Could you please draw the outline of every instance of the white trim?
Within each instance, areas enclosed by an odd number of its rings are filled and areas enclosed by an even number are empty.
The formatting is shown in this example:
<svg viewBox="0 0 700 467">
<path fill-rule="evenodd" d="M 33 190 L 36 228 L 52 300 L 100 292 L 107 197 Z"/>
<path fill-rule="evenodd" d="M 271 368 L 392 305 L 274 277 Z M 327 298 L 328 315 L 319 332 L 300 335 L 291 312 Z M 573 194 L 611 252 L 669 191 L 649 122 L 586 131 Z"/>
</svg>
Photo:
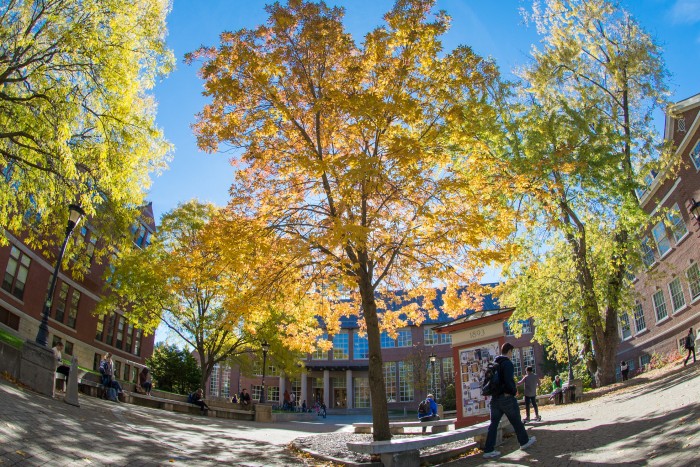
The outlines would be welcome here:
<svg viewBox="0 0 700 467">
<path fill-rule="evenodd" d="M 680 245 L 690 234 L 690 232 L 687 228 L 687 224 L 686 226 L 686 232 L 680 239 L 676 240 L 676 246 Z"/>
<path fill-rule="evenodd" d="M 665 203 L 681 182 L 681 178 L 679 177 L 674 184 L 668 191 L 667 193 L 662 200 L 659 201 L 654 209 L 650 214 L 650 217 L 655 215 L 655 214 L 659 208 L 661 208 L 664 203 Z M 679 209 L 680 211 L 680 207 L 679 205 Z M 681 218 L 682 220 L 682 215 Z"/>
<path fill-rule="evenodd" d="M 674 326 L 667 329 L 660 333 L 661 334 L 652 335 L 646 340 L 642 342 L 639 342 L 635 345 L 627 349 L 621 351 L 617 353 L 618 356 L 633 351 L 640 351 L 640 348 L 650 341 L 654 341 L 658 339 L 660 341 L 667 341 L 669 334 L 676 334 L 679 330 L 684 329 L 687 331 L 687 327 L 689 327 L 689 324 L 693 322 L 697 319 L 697 315 L 688 315 L 685 320 L 681 321 Z M 674 335 L 674 343 L 676 342 Z"/>
<path fill-rule="evenodd" d="M 670 315 L 667 314 L 665 317 L 660 320 L 657 319 L 656 323 L 657 325 L 665 322 L 669 320 L 670 320 Z M 655 314 L 656 316 L 656 311 Z"/>
</svg>

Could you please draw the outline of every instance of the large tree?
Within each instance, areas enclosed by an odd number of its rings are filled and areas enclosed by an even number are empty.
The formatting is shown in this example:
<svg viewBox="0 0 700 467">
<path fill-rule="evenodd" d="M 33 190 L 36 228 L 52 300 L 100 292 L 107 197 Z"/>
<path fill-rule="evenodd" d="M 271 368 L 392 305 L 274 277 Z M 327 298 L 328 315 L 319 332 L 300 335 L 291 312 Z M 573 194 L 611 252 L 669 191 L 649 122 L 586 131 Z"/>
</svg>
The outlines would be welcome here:
<svg viewBox="0 0 700 467">
<path fill-rule="evenodd" d="M 375 440 L 390 439 L 379 332 L 410 323 L 420 325 L 428 312 L 435 317 L 435 286 L 445 286 L 444 309 L 453 316 L 478 303 L 465 287 L 478 283 L 484 264 L 501 258 L 505 251 L 497 244 L 508 236 L 510 216 L 501 213 L 504 178 L 477 169 L 486 155 L 496 119 L 489 95 L 500 79 L 495 65 L 462 46 L 445 53 L 438 38 L 448 29 L 449 17 L 443 12 L 433 13 L 434 0 L 399 0 L 385 18 L 385 24 L 368 33 L 360 46 L 342 27 L 343 10 L 308 1 L 292 0 L 268 6 L 269 20 L 266 25 L 222 34 L 219 48 L 202 48 L 188 57 L 190 61 L 202 60 L 201 73 L 210 102 L 199 115 L 195 128 L 200 148 L 213 153 L 223 146 L 243 149 L 233 161 L 240 167 L 232 187 L 230 209 L 261 220 L 280 237 L 298 245 L 299 267 L 305 272 L 309 297 L 313 297 L 329 335 L 337 332 L 339 315 L 358 314 L 368 338 L 370 386 Z"/>
<path fill-rule="evenodd" d="M 619 317 L 629 310 L 630 286 L 629 274 L 639 262 L 640 238 L 649 221 L 634 193 L 651 169 L 669 162 L 657 141 L 652 123 L 652 111 L 663 105 L 667 92 L 664 81 L 667 75 L 659 47 L 631 16 L 614 2 L 602 0 L 548 0 L 535 3 L 532 18 L 543 35 L 542 48 L 533 50 L 533 62 L 523 70 L 523 100 L 511 129 L 513 152 L 508 164 L 520 181 L 521 194 L 526 197 L 536 245 L 542 254 L 519 258 L 505 302 L 518 307 L 513 319 L 537 316 L 540 335 L 557 344 L 561 357 L 562 341 L 555 331 L 563 314 L 572 319 L 572 328 L 588 358 L 589 367 L 599 385 L 614 383 Z"/>
<path fill-rule="evenodd" d="M 157 78 L 171 70 L 173 58 L 165 43 L 166 29 L 165 19 L 170 7 L 168 0 L 7 0 L 0 5 L 0 167 L 4 180 L 0 185 L 0 225 L 14 232 L 22 232 L 30 243 L 43 248 L 53 232 L 63 233 L 67 217 L 66 206 L 70 203 L 81 204 L 107 244 L 111 234 L 114 230 L 121 236 L 138 214 L 150 181 L 149 176 L 164 166 L 169 148 L 155 122 L 155 104 L 148 93 Z M 25 221 L 32 218 L 32 229 L 25 228 Z M 1 243 L 7 240 L 0 234 Z"/>
</svg>

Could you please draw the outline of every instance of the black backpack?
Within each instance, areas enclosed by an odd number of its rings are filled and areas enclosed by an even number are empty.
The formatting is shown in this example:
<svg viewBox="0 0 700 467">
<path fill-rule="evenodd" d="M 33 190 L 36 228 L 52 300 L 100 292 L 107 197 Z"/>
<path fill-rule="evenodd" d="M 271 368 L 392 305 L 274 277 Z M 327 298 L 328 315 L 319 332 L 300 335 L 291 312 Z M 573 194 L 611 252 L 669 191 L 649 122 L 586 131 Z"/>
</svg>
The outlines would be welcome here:
<svg viewBox="0 0 700 467">
<path fill-rule="evenodd" d="M 481 393 L 485 396 L 497 396 L 505 393 L 504 389 L 501 365 L 495 361 L 487 365 L 481 385 Z"/>
<path fill-rule="evenodd" d="M 430 411 L 430 405 L 429 401 L 426 399 L 422 401 L 421 401 L 418 407 L 418 414 L 420 415 L 424 415 L 429 413 Z"/>
<path fill-rule="evenodd" d="M 690 349 L 694 347 L 694 343 L 690 335 L 688 335 L 687 337 L 686 335 L 685 345 L 685 349 L 689 350 Z"/>
</svg>

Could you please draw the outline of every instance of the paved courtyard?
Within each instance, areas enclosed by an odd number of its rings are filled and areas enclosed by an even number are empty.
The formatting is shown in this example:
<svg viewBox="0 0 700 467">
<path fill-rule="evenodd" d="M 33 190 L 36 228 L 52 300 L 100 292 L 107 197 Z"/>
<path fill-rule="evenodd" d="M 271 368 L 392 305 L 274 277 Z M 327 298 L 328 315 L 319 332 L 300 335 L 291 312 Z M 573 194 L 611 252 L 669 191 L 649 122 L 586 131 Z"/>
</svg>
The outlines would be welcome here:
<svg viewBox="0 0 700 467">
<path fill-rule="evenodd" d="M 293 439 L 314 434 L 349 430 L 349 424 L 369 418 L 331 415 L 325 420 L 268 424 L 192 416 L 124 404 L 118 404 L 82 396 L 80 408 L 21 389 L 0 379 L 0 465 L 210 465 L 265 466 L 320 465 L 319 461 L 299 459 L 284 448 Z M 535 465 L 544 466 L 615 465 L 700 466 L 700 363 L 644 384 L 637 384 L 641 379 L 632 381 L 632 386 L 589 401 L 568 406 L 543 408 L 544 421 L 530 428 L 530 433 L 537 436 L 538 443 L 528 452 L 519 451 L 513 437 L 500 448 L 504 456 L 490 463 L 479 456 L 457 460 L 444 465 L 452 467 L 480 465 Z"/>
</svg>

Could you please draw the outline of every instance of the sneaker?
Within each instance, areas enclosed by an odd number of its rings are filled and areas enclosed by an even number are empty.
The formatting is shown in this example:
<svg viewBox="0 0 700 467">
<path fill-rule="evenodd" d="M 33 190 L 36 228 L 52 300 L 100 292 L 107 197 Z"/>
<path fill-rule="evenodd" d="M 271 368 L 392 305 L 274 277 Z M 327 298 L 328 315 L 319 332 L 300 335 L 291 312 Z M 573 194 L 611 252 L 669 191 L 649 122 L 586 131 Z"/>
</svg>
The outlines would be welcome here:
<svg viewBox="0 0 700 467">
<path fill-rule="evenodd" d="M 533 436 L 529 438 L 529 439 L 525 444 L 520 446 L 521 451 L 522 450 L 525 450 L 532 446 L 536 441 L 536 437 L 534 436 Z"/>
<path fill-rule="evenodd" d="M 496 450 L 489 452 L 483 454 L 483 458 L 495 458 L 500 456 L 502 454 L 498 451 L 494 451 Z"/>
<path fill-rule="evenodd" d="M 542 420 L 541 417 L 542 416 L 537 416 L 536 421 L 540 422 Z"/>
<path fill-rule="evenodd" d="M 522 420 L 523 423 L 527 423 L 531 421 L 530 420 L 529 418 L 526 418 Z"/>
</svg>

